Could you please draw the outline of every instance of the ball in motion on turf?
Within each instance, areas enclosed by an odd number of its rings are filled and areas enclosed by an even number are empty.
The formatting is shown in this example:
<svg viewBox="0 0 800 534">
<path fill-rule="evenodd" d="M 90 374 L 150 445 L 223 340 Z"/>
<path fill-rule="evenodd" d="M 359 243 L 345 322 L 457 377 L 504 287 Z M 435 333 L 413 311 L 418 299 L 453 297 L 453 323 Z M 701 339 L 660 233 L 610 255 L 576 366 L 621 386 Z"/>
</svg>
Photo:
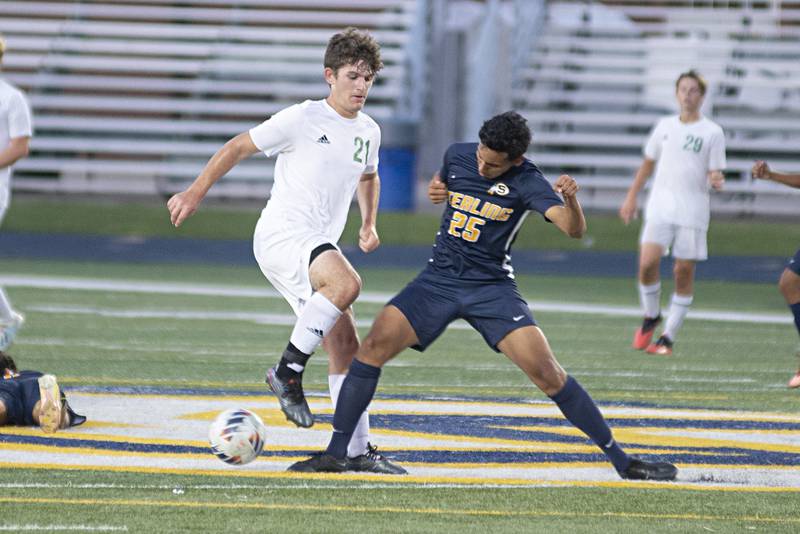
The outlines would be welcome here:
<svg viewBox="0 0 800 534">
<path fill-rule="evenodd" d="M 262 452 L 266 436 L 266 428 L 260 418 L 251 411 L 239 408 L 225 411 L 219 414 L 209 428 L 209 442 L 213 453 L 224 462 L 233 465 L 243 465 L 252 461 Z"/>
</svg>

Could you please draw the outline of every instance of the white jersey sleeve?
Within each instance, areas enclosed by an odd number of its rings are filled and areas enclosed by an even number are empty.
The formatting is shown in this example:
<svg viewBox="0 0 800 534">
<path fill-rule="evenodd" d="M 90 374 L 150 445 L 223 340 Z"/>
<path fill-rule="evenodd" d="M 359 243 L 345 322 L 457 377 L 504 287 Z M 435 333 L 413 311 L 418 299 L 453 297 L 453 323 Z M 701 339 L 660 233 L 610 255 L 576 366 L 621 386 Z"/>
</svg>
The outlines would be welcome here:
<svg viewBox="0 0 800 534">
<path fill-rule="evenodd" d="M 663 119 L 658 121 L 651 131 L 650 136 L 649 136 L 643 149 L 643 154 L 645 158 L 652 160 L 658 160 L 661 155 L 664 137 L 664 122 Z"/>
<path fill-rule="evenodd" d="M 30 108 L 25 98 L 21 92 L 17 91 L 11 94 L 11 101 L 9 102 L 8 125 L 8 135 L 9 139 L 21 137 L 30 137 L 32 134 L 32 124 Z"/>
<path fill-rule="evenodd" d="M 711 171 L 719 171 L 723 170 L 727 167 L 725 141 L 723 130 L 719 128 L 711 136 L 710 144 L 708 168 Z"/>
<path fill-rule="evenodd" d="M 297 132 L 301 131 L 304 120 L 304 115 L 299 105 L 294 105 L 280 111 L 249 131 L 251 139 L 258 149 L 270 157 L 293 149 Z"/>
<path fill-rule="evenodd" d="M 381 133 L 379 128 L 375 128 L 374 148 L 371 148 L 369 152 L 364 170 L 364 174 L 369 174 L 376 173 L 378 169 L 379 157 L 379 151 L 381 140 Z"/>
</svg>

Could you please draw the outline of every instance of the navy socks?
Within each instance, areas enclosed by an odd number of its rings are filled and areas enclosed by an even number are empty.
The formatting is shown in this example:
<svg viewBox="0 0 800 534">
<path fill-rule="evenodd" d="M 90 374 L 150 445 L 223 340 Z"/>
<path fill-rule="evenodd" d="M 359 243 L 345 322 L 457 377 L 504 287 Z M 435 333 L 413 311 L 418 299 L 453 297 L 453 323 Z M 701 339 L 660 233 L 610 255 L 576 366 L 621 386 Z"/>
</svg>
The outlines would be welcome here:
<svg viewBox="0 0 800 534">
<path fill-rule="evenodd" d="M 354 359 L 342 384 L 338 399 L 333 421 L 333 434 L 326 453 L 338 458 L 346 458 L 348 445 L 360 417 L 373 398 L 381 372 L 381 368 L 366 364 Z"/>
<path fill-rule="evenodd" d="M 607 456 L 619 473 L 626 470 L 630 464 L 630 458 L 622 449 L 613 438 L 611 431 L 599 410 L 589 395 L 576 380 L 568 376 L 564 387 L 551 398 L 570 422 L 593 440 Z"/>
<path fill-rule="evenodd" d="M 793 314 L 794 318 L 794 322 L 799 335 L 800 333 L 800 302 L 797 303 L 791 304 L 790 303 L 789 307 Z"/>
</svg>

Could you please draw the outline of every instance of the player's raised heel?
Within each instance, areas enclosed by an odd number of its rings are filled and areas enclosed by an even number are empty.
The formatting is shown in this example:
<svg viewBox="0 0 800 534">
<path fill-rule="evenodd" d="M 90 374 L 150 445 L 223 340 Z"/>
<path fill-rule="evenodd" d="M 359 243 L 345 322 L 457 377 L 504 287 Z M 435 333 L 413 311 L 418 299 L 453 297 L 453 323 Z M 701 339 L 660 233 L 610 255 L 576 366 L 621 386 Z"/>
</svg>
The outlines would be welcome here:
<svg viewBox="0 0 800 534">
<path fill-rule="evenodd" d="M 660 314 L 656 318 L 644 318 L 642 325 L 635 333 L 632 345 L 633 348 L 639 350 L 645 350 L 650 344 L 655 330 L 662 319 Z"/>
<path fill-rule="evenodd" d="M 295 378 L 283 381 L 277 376 L 275 367 L 267 370 L 266 378 L 266 382 L 279 401 L 281 409 L 288 420 L 294 423 L 299 427 L 308 428 L 312 426 L 314 422 L 313 416 L 311 413 L 303 392 L 301 378 Z"/>
<path fill-rule="evenodd" d="M 796 388 L 800 387 L 800 370 L 798 370 L 796 374 L 790 379 L 787 385 L 788 387 L 793 389 Z"/>
<path fill-rule="evenodd" d="M 677 468 L 672 464 L 665 462 L 646 462 L 637 458 L 631 458 L 631 462 L 627 469 L 619 474 L 623 479 L 636 480 L 647 480 L 670 481 L 675 480 L 678 472 Z"/>
<path fill-rule="evenodd" d="M 39 420 L 40 427 L 44 432 L 49 434 L 54 433 L 60 428 L 62 417 L 62 406 L 60 389 L 55 376 L 47 374 L 38 378 L 40 397 Z"/>
<path fill-rule="evenodd" d="M 23 315 L 16 312 L 12 312 L 11 320 L 4 322 L 0 322 L 0 350 L 6 350 L 13 342 L 19 330 L 23 325 L 25 320 Z"/>
</svg>

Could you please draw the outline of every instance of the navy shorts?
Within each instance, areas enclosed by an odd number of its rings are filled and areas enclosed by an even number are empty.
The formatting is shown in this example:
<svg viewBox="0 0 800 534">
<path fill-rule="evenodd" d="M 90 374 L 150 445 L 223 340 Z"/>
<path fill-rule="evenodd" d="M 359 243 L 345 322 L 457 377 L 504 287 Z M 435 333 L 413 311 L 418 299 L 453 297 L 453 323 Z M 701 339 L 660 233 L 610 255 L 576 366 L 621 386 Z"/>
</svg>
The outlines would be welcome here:
<svg viewBox="0 0 800 534">
<path fill-rule="evenodd" d="M 480 333 L 490 347 L 499 352 L 497 345 L 507 334 L 518 328 L 536 324 L 527 304 L 520 294 L 513 280 L 490 282 L 468 282 L 440 276 L 428 269 L 411 282 L 389 302 L 403 313 L 416 333 L 419 343 L 414 348 L 422 352 L 438 337 L 452 321 L 460 318 L 465 320 Z"/>
<path fill-rule="evenodd" d="M 5 406 L 7 414 L 7 424 L 11 425 L 28 426 L 34 425 L 32 413 L 35 405 L 40 399 L 38 380 L 42 373 L 25 371 L 21 377 L 9 379 L 0 379 L 0 400 Z"/>
<path fill-rule="evenodd" d="M 800 275 L 800 249 L 798 249 L 795 254 L 787 263 L 786 268 L 798 275 Z"/>
</svg>

